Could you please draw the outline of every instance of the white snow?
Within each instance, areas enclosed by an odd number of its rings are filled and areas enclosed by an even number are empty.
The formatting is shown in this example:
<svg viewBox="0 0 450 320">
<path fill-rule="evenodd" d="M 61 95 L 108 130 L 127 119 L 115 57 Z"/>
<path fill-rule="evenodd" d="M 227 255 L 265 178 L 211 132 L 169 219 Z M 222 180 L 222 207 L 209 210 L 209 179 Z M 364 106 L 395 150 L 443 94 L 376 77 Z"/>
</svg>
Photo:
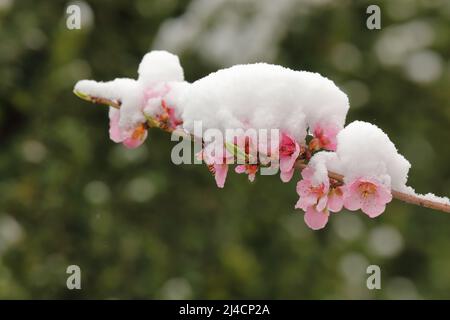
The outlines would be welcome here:
<svg viewBox="0 0 450 320">
<path fill-rule="evenodd" d="M 138 72 L 139 76 L 137 80 L 145 85 L 150 85 L 155 83 L 177 81 L 184 81 L 184 73 L 179 61 L 179 57 L 166 51 L 155 50 L 146 54 L 139 65 Z"/>
<path fill-rule="evenodd" d="M 308 165 L 315 169 L 314 170 L 313 181 L 315 185 L 317 185 L 325 181 L 328 177 L 328 172 L 330 171 L 335 173 L 339 173 L 342 171 L 339 162 L 336 152 L 326 151 L 321 151 L 314 154 L 311 158 Z"/>
<path fill-rule="evenodd" d="M 111 81 L 104 82 L 100 81 L 88 80 L 81 80 L 77 82 L 75 86 L 74 91 L 78 91 L 93 97 L 100 97 L 109 99 L 114 100 L 121 100 L 123 96 L 127 96 L 130 92 L 135 90 L 136 84 L 136 80 L 128 78 L 118 78 Z"/>
<path fill-rule="evenodd" d="M 450 200 L 448 197 L 444 197 L 436 196 L 436 195 L 432 193 L 422 194 L 416 193 L 416 191 L 411 187 L 409 186 L 405 186 L 399 190 L 398 191 L 417 197 L 424 200 L 440 203 L 446 205 L 450 205 Z"/>
<path fill-rule="evenodd" d="M 361 121 L 354 121 L 346 126 L 337 136 L 337 148 L 336 152 L 338 160 L 339 169 L 339 173 L 343 174 L 346 182 L 359 177 L 371 177 L 376 178 L 382 183 L 396 190 L 398 190 L 405 186 L 408 176 L 408 172 L 411 166 L 409 162 L 398 152 L 395 146 L 384 132 L 375 125 Z"/>
<path fill-rule="evenodd" d="M 184 128 L 192 133 L 194 120 L 202 120 L 204 129 L 215 128 L 222 130 L 239 128 L 268 129 L 278 129 L 295 137 L 299 142 L 303 142 L 308 128 L 320 123 L 334 124 L 338 128 L 343 128 L 349 106 L 347 96 L 331 81 L 318 74 L 304 71 L 296 71 L 279 66 L 262 63 L 257 64 L 237 65 L 227 69 L 220 70 L 192 83 L 182 99 Z"/>
</svg>

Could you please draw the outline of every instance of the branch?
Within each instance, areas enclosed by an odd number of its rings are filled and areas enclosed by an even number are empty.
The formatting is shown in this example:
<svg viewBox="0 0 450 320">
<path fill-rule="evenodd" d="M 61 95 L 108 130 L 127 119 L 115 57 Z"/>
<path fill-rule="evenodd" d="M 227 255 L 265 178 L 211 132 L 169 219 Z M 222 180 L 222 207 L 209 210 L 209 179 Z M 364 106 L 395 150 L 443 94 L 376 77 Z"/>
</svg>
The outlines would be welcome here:
<svg viewBox="0 0 450 320">
<path fill-rule="evenodd" d="M 394 190 L 391 191 L 393 197 L 401 201 L 412 204 L 428 208 L 445 212 L 450 214 L 450 205 L 434 201 L 424 199 L 414 195 L 409 194 Z M 343 183 L 344 178 L 343 175 L 333 172 L 329 171 L 328 174 L 329 177 Z M 298 161 L 297 160 L 296 167 L 303 170 L 307 165 Z"/>
<path fill-rule="evenodd" d="M 428 208 L 448 213 L 450 213 L 450 205 L 435 201 L 424 199 L 415 195 L 413 195 L 394 190 L 392 190 L 392 196 L 397 199 L 404 202 Z M 115 108 L 119 109 L 121 105 L 121 101 L 117 101 L 105 98 L 99 97 L 94 97 L 90 96 L 78 91 L 74 91 L 75 95 L 82 99 L 93 103 L 100 104 L 108 105 Z M 147 118 L 150 127 L 157 127 L 167 132 L 173 132 L 173 130 L 168 130 L 168 128 L 162 125 L 156 120 L 152 118 Z M 329 177 L 343 183 L 344 177 L 340 174 L 329 171 L 328 174 Z M 298 160 L 296 164 L 296 168 L 302 169 L 308 166 Z M 181 132 L 174 132 L 182 136 L 187 136 L 187 133 Z"/>
<path fill-rule="evenodd" d="M 73 93 L 77 96 L 83 100 L 91 102 L 96 104 L 100 104 L 110 106 L 115 108 L 120 109 L 121 104 L 121 100 L 113 100 L 101 97 L 94 97 L 81 92 L 74 89 Z"/>
</svg>

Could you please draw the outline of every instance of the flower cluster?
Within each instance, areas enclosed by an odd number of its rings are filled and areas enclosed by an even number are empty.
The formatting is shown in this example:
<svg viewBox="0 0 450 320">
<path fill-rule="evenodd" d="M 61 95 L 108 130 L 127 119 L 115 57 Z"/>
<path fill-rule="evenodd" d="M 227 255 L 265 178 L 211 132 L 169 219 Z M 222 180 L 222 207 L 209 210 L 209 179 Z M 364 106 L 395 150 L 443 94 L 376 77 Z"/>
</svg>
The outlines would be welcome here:
<svg viewBox="0 0 450 320">
<path fill-rule="evenodd" d="M 305 211 L 304 221 L 312 229 L 316 230 L 324 228 L 328 221 L 330 212 L 335 213 L 341 211 L 343 207 L 349 210 L 354 211 L 360 209 L 371 218 L 376 217 L 384 212 L 386 204 L 392 200 L 390 189 L 375 179 L 367 178 L 361 178 L 355 179 L 347 184 L 343 184 L 335 180 L 328 177 L 322 181 L 318 182 L 314 180 L 314 169 L 308 166 L 302 170 L 302 179 L 297 184 L 297 192 L 300 197 L 295 207 Z"/>
<path fill-rule="evenodd" d="M 147 110 L 159 109 L 152 118 L 148 118 L 143 122 L 139 122 L 130 129 L 125 129 L 120 126 L 120 109 L 110 107 L 109 116 L 109 135 L 111 140 L 117 143 L 121 143 L 126 147 L 131 149 L 139 147 L 146 139 L 148 134 L 149 122 L 158 127 L 167 131 L 175 130 L 178 126 L 182 124 L 182 121 L 175 116 L 174 108 L 168 106 L 167 102 L 163 99 L 159 98 L 154 98 L 153 95 L 161 96 L 161 93 L 156 93 L 151 89 L 145 90 L 145 108 L 143 108 L 144 115 Z"/>
</svg>

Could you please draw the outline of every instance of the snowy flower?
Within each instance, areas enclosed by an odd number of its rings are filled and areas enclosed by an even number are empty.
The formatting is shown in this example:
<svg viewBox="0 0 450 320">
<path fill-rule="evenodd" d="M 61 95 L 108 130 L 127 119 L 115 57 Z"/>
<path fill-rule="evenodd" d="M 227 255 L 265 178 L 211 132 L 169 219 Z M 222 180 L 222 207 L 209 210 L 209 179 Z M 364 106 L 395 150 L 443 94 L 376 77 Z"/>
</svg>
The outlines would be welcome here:
<svg viewBox="0 0 450 320">
<path fill-rule="evenodd" d="M 300 197 L 294 208 L 300 208 L 306 212 L 309 207 L 316 206 L 317 211 L 321 211 L 325 209 L 328 201 L 329 184 L 329 180 L 327 179 L 322 182 L 317 184 L 313 182 L 314 169 L 311 167 L 307 167 L 301 171 L 303 179 L 297 183 L 297 192 Z"/>
<path fill-rule="evenodd" d="M 279 147 L 280 176 L 282 181 L 286 182 L 290 181 L 293 175 L 294 171 L 294 166 L 297 159 L 300 153 L 300 147 L 293 137 L 287 134 L 283 133 L 282 132 Z"/>
<path fill-rule="evenodd" d="M 184 122 L 176 115 L 175 108 L 170 106 L 168 102 L 166 101 L 165 96 L 171 92 L 171 88 L 166 82 L 162 85 L 148 87 L 144 92 L 144 97 L 145 105 L 143 110 L 144 114 L 148 117 L 154 118 L 158 122 L 160 127 L 164 129 L 173 130 Z"/>
<path fill-rule="evenodd" d="M 297 192 L 300 197 L 295 207 L 305 211 L 304 221 L 311 229 L 316 230 L 323 228 L 327 224 L 329 216 L 329 212 L 338 212 L 343 208 L 344 194 L 344 187 L 336 184 L 337 181 L 331 180 L 331 185 L 328 176 L 323 177 L 317 182 L 317 176 L 314 167 L 308 166 L 301 172 L 303 179 L 297 183 Z"/>
<path fill-rule="evenodd" d="M 304 178 L 297 183 L 297 192 L 300 198 L 294 208 L 299 208 L 305 211 L 312 206 L 316 206 L 317 210 L 321 211 L 326 208 L 327 203 L 328 199 L 328 191 L 330 187 L 328 179 L 321 183 L 317 184 L 313 182 L 314 169 L 310 167 L 306 167 L 306 168 L 302 170 L 302 177 Z"/>
<path fill-rule="evenodd" d="M 143 143 L 147 137 L 147 126 L 143 123 L 138 124 L 133 130 L 124 130 L 119 126 L 120 114 L 120 110 L 112 108 L 110 108 L 109 117 L 110 121 L 110 125 L 109 134 L 111 140 L 117 143 L 122 143 L 126 147 L 131 149 L 139 147 Z"/>
<path fill-rule="evenodd" d="M 402 190 L 407 182 L 409 170 L 411 166 L 409 162 L 398 152 L 396 147 L 385 132 L 373 124 L 361 121 L 354 121 L 341 130 L 337 136 L 337 147 L 336 154 L 338 160 L 334 162 L 340 167 L 336 170 L 346 178 L 346 182 L 362 177 L 371 177 L 395 190 Z"/>
<path fill-rule="evenodd" d="M 384 212 L 386 204 L 392 200 L 392 195 L 389 188 L 373 179 L 361 178 L 355 180 L 348 184 L 344 198 L 344 207 L 353 211 L 360 209 L 370 217 L 373 218 L 378 216 Z"/>
</svg>

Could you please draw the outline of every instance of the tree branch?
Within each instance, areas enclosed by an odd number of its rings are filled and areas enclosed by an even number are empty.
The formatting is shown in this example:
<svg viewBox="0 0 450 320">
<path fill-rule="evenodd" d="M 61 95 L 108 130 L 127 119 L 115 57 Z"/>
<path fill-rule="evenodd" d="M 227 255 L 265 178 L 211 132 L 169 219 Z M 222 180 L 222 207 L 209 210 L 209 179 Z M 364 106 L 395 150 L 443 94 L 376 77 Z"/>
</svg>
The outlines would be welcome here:
<svg viewBox="0 0 450 320">
<path fill-rule="evenodd" d="M 392 189 L 392 196 L 397 199 L 404 202 L 428 208 L 448 213 L 450 213 L 450 205 L 435 201 L 427 200 L 417 196 L 393 190 Z M 75 95 L 84 100 L 98 104 L 108 105 L 115 108 L 119 109 L 121 105 L 121 101 L 116 101 L 105 98 L 99 97 L 94 97 L 90 96 L 78 91 L 74 91 Z M 167 132 L 173 132 L 173 130 L 169 130 L 161 125 L 154 119 L 147 119 L 150 127 L 157 127 Z M 328 174 L 329 177 L 343 183 L 344 177 L 340 174 L 329 171 Z M 303 169 L 307 165 L 298 160 L 296 164 L 296 168 Z M 178 135 L 187 136 L 183 132 L 179 132 Z"/>
</svg>

